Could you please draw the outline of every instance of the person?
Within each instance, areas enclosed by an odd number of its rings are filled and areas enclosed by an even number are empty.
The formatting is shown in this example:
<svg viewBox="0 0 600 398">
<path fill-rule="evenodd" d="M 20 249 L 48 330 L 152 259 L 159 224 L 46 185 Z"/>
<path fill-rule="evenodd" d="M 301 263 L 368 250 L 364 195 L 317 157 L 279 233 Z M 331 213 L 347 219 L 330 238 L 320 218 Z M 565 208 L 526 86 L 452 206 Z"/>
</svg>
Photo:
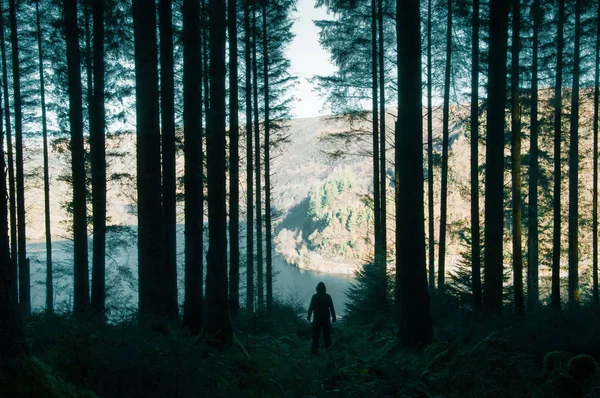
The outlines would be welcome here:
<svg viewBox="0 0 600 398">
<path fill-rule="evenodd" d="M 336 315 L 331 296 L 326 293 L 326 287 L 323 282 L 319 282 L 316 288 L 317 293 L 313 295 L 309 307 L 307 319 L 310 321 L 314 311 L 314 315 L 312 325 L 312 354 L 317 356 L 321 330 L 322 330 L 326 350 L 331 346 L 331 333 L 330 314 L 331 316 L 331 321 L 335 323 L 336 321 Z"/>
</svg>

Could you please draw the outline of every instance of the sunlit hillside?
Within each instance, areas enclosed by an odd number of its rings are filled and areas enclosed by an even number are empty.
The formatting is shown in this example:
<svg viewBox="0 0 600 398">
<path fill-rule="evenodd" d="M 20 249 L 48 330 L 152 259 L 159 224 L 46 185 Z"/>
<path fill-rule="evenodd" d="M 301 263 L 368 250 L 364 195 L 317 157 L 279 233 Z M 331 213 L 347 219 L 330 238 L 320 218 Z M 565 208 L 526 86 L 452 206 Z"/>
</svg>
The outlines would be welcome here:
<svg viewBox="0 0 600 398">
<path fill-rule="evenodd" d="M 277 218 L 274 223 L 275 250 L 284 256 L 288 262 L 299 267 L 333 273 L 351 273 L 357 265 L 368 261 L 372 254 L 373 246 L 370 196 L 372 192 L 372 160 L 370 156 L 369 120 L 357 123 L 322 117 L 290 120 L 286 132 L 290 140 L 280 148 L 272 166 L 273 204 Z M 470 197 L 469 184 L 470 138 L 468 134 L 468 104 L 453 107 L 450 139 L 447 262 L 451 270 L 465 248 L 461 233 L 469 227 Z M 109 165 L 108 203 L 109 225 L 136 224 L 135 212 L 135 137 L 132 133 L 108 137 L 107 152 L 111 155 Z M 591 234 L 592 174 L 591 99 L 584 90 L 581 112 L 580 167 L 580 249 L 582 263 L 587 267 L 591 260 Z M 51 219 L 54 238 L 69 237 L 69 218 L 64 205 L 70 200 L 68 154 L 63 143 L 54 142 L 50 158 L 51 176 Z M 43 241 L 43 203 L 41 169 L 41 140 L 30 139 L 26 144 L 27 202 L 28 238 L 32 241 Z M 539 163 L 543 171 L 540 183 L 540 220 L 542 265 L 548 265 L 551 232 L 552 136 L 551 126 L 544 126 L 540 134 L 540 149 L 550 154 Z M 434 170 L 436 243 L 439 236 L 439 199 L 441 140 L 441 108 L 436 108 L 434 114 L 434 148 L 437 160 Z M 388 191 L 388 250 L 393 254 L 394 207 L 393 196 L 393 149 L 388 145 L 387 161 Z M 506 263 L 510 263 L 510 155 L 508 145 L 505 152 L 507 158 L 505 180 L 506 194 L 505 219 Z M 563 122 L 563 189 L 565 193 L 563 201 L 564 235 L 566 240 L 567 193 L 568 113 Z M 526 214 L 528 177 L 528 117 L 525 111 L 523 118 L 523 201 Z M 241 168 L 241 217 L 245 218 L 245 161 L 243 157 Z M 548 121 L 552 117 L 548 92 L 543 92 L 542 114 Z M 393 143 L 394 109 L 387 112 L 388 143 Z M 485 163 L 485 147 L 483 138 L 480 144 L 480 165 Z M 183 177 L 183 157 L 181 151 L 178 158 L 178 176 Z M 484 166 L 480 166 L 480 187 L 484 188 Z M 183 208 L 181 203 L 179 220 L 183 224 Z M 485 201 L 481 199 L 482 224 Z M 485 138 L 485 124 L 480 132 Z M 526 229 L 523 244 L 526 250 Z M 243 131 L 241 147 L 245 145 Z M 336 192 L 331 191 L 333 185 L 337 185 Z"/>
</svg>

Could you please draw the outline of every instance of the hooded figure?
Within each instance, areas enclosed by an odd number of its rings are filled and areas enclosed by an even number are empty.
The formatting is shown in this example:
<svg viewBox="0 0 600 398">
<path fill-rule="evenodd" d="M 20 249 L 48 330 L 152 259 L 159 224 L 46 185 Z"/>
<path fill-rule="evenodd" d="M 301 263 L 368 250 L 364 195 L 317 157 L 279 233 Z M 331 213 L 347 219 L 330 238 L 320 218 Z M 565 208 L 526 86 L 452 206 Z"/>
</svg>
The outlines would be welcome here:
<svg viewBox="0 0 600 398">
<path fill-rule="evenodd" d="M 321 329 L 323 332 L 324 341 L 326 350 L 331 346 L 331 335 L 330 314 L 332 322 L 336 322 L 336 316 L 331 296 L 326 293 L 326 288 L 324 282 L 319 282 L 316 288 L 317 293 L 312 296 L 311 302 L 309 307 L 307 320 L 311 321 L 311 316 L 314 311 L 314 316 L 312 324 L 312 334 L 313 338 L 312 343 L 312 353 L 317 355 Z"/>
</svg>

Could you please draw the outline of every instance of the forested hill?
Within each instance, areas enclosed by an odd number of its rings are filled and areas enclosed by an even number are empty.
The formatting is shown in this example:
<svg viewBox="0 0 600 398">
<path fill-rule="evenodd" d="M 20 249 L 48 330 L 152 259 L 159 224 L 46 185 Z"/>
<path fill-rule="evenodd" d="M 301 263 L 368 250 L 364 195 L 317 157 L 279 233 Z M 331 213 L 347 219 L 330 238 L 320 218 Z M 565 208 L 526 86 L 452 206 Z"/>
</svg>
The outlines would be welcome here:
<svg viewBox="0 0 600 398">
<path fill-rule="evenodd" d="M 372 161 L 370 149 L 370 115 L 366 114 L 360 123 L 328 117 L 295 119 L 288 122 L 287 132 L 288 142 L 280 146 L 272 162 L 273 207 L 278 217 L 274 224 L 275 249 L 291 263 L 301 267 L 336 273 L 351 273 L 356 266 L 368 260 L 373 251 L 372 188 Z M 464 250 L 470 207 L 469 182 L 469 144 L 468 125 L 465 121 L 468 104 L 452 108 L 452 132 L 450 137 L 448 217 L 448 257 L 451 269 Z M 108 173 L 108 225 L 136 225 L 135 188 L 135 136 L 131 132 L 107 137 Z M 55 238 L 69 236 L 70 219 L 64 206 L 71 197 L 69 159 L 65 140 L 54 140 L 50 157 L 52 228 Z M 26 151 L 29 155 L 25 167 L 29 177 L 26 191 L 27 219 L 31 227 L 28 238 L 32 241 L 42 241 L 44 236 L 43 187 L 40 176 L 42 168 L 41 140 L 31 139 L 26 142 Z M 591 101 L 586 90 L 582 90 L 580 173 L 580 191 L 581 221 L 584 226 L 591 222 L 591 207 L 592 159 L 588 149 L 592 147 Z M 436 108 L 434 115 L 434 147 L 436 163 L 434 170 L 434 197 L 436 237 L 438 236 L 440 209 L 441 108 Z M 550 187 L 552 162 L 542 162 L 541 217 L 542 226 L 551 224 L 551 206 Z M 393 148 L 389 148 L 387 159 L 388 193 L 388 209 L 393 217 Z M 509 204 L 510 166 L 508 146 L 506 150 L 506 233 L 508 238 L 511 213 Z M 581 244 L 582 253 L 591 253 L 591 237 L 583 228 Z M 526 141 L 523 150 L 523 184 L 527 188 L 528 148 Z M 552 149 L 550 135 L 542 130 L 541 149 L 549 153 Z M 542 114 L 551 112 L 548 93 L 542 92 Z M 177 177 L 183 178 L 183 155 L 180 148 L 177 160 Z M 389 109 L 386 123 L 393 127 L 395 109 Z M 480 146 L 480 164 L 485 165 L 485 149 L 483 141 Z M 179 223 L 183 224 L 183 203 L 179 202 Z M 240 188 L 245 188 L 245 173 L 241 173 Z M 389 233 L 388 247 L 393 248 L 393 234 Z M 245 159 L 241 159 L 241 170 L 245 170 Z M 394 224 L 388 220 L 388 228 L 391 232 Z M 562 149 L 567 156 L 568 144 Z M 582 261 L 587 262 L 587 255 L 582 255 Z M 528 199 L 524 194 L 523 201 L 526 206 Z M 241 145 L 245 146 L 243 130 Z M 485 202 L 481 199 L 481 214 Z M 243 204 L 241 218 L 245 218 Z M 567 218 L 566 205 L 563 212 Z"/>
</svg>

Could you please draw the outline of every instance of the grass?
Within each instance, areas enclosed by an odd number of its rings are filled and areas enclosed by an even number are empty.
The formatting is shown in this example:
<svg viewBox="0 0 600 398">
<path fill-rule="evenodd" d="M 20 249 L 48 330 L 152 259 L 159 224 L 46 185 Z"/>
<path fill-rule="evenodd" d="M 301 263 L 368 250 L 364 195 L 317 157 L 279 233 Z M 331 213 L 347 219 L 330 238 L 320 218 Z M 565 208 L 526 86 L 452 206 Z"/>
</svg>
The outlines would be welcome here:
<svg viewBox="0 0 600 398">
<path fill-rule="evenodd" d="M 100 326 L 88 323 L 79 323 L 68 317 L 33 316 L 26 321 L 26 332 L 32 355 L 35 372 L 25 372 L 15 381 L 22 386 L 32 386 L 31 380 L 44 380 L 62 386 L 63 395 L 46 395 L 71 397 L 84 396 L 113 397 L 372 397 L 587 397 L 600 396 L 600 382 L 596 362 L 599 353 L 596 332 L 600 327 L 599 315 L 593 310 L 583 309 L 559 315 L 540 312 L 524 318 L 506 315 L 490 319 L 470 318 L 455 312 L 437 320 L 436 341 L 420 353 L 397 345 L 394 321 L 379 318 L 376 323 L 354 318 L 334 324 L 332 349 L 316 357 L 310 355 L 310 327 L 303 314 L 290 306 L 277 305 L 272 316 L 255 316 L 242 313 L 233 320 L 238 343 L 221 349 L 209 345 L 204 339 L 186 335 L 181 329 L 173 328 L 162 334 L 143 329 L 133 322 Z M 32 393 L 8 396 L 37 396 Z"/>
</svg>

